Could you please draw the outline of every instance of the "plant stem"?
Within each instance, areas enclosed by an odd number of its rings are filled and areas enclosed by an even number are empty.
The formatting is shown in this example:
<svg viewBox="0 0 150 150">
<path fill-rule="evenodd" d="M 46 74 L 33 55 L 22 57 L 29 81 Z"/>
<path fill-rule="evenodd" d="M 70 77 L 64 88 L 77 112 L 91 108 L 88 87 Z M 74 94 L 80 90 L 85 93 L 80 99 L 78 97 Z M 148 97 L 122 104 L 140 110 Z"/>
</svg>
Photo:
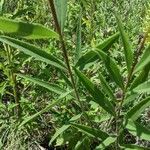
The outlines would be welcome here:
<svg viewBox="0 0 150 150">
<path fill-rule="evenodd" d="M 81 101 L 79 97 L 79 95 L 76 87 L 75 80 L 73 76 L 73 75 L 70 64 L 68 57 L 68 55 L 66 47 L 64 40 L 64 38 L 59 24 L 58 21 L 55 8 L 53 0 L 48 0 L 50 6 L 54 21 L 56 29 L 59 35 L 60 41 L 61 46 L 65 62 L 66 62 L 67 67 L 69 76 L 70 76 L 72 85 L 75 92 L 75 95 L 78 102 L 80 106 L 80 108 L 81 110 L 79 111 L 83 112 L 84 116 L 86 120 L 91 126 L 92 128 L 93 124 L 89 118 L 89 117 L 85 111 L 84 110 L 84 106 Z"/>
<path fill-rule="evenodd" d="M 139 56 L 141 55 L 142 51 L 142 50 L 144 47 L 145 42 L 147 37 L 147 32 L 141 40 L 139 44 L 140 44 L 136 51 L 135 58 L 132 66 L 131 69 L 130 73 L 128 74 L 127 81 L 126 85 L 125 90 L 126 91 L 130 83 L 131 77 L 132 79 L 133 72 L 137 63 L 138 63 Z"/>
<path fill-rule="evenodd" d="M 17 103 L 16 109 L 17 107 L 16 111 L 15 111 L 18 117 L 21 115 L 21 109 L 19 100 L 18 91 L 17 93 L 18 89 L 17 91 L 17 85 L 16 76 L 12 69 L 9 71 L 9 78 L 12 84 L 13 90 L 13 94 L 15 101 L 16 105 Z M 4 47 L 6 51 L 8 60 L 8 65 L 11 66 L 12 64 L 11 51 L 9 47 L 10 46 L 6 46 L 4 43 Z"/>
<path fill-rule="evenodd" d="M 16 113 L 18 117 L 18 119 L 21 115 L 21 110 L 19 98 L 18 94 L 17 85 L 16 77 L 15 73 L 12 72 L 12 76 L 13 88 L 14 97 L 15 99 L 15 103 L 17 104 L 16 108 L 17 107 Z"/>
<path fill-rule="evenodd" d="M 137 48 L 134 61 L 132 66 L 131 69 L 130 73 L 128 74 L 127 81 L 125 88 L 125 90 L 123 92 L 122 101 L 121 99 L 120 107 L 121 109 L 123 104 L 123 103 L 126 91 L 130 83 L 130 81 L 132 78 L 133 72 L 137 63 L 138 63 L 138 60 L 143 48 L 144 48 L 144 46 L 147 36 L 147 35 L 146 33 L 140 43 L 139 47 Z M 119 116 L 120 114 L 120 109 L 119 110 Z"/>
<path fill-rule="evenodd" d="M 132 78 L 133 73 L 136 65 L 138 62 L 139 56 L 141 55 L 142 51 L 142 50 L 144 47 L 145 42 L 147 37 L 147 32 L 142 39 L 141 38 L 140 44 L 137 49 L 136 52 L 134 61 L 132 66 L 131 69 L 130 73 L 129 73 L 127 78 L 127 82 L 125 86 L 125 88 L 123 92 L 122 97 L 120 104 L 118 108 L 118 111 L 116 119 L 116 131 L 117 135 L 116 148 L 118 150 L 119 148 L 119 139 L 120 131 L 120 127 L 122 125 L 123 120 L 122 122 L 121 120 L 121 125 L 120 124 L 119 120 L 121 112 L 121 111 L 123 104 L 125 96 L 125 94 L 130 83 L 130 81 Z"/>
<path fill-rule="evenodd" d="M 48 0 L 50 6 L 54 21 L 56 29 L 59 35 L 61 46 L 65 62 L 66 62 L 67 67 L 69 75 L 71 79 L 71 82 L 75 92 L 76 97 L 79 103 L 82 110 L 83 113 L 84 108 L 81 101 L 80 100 L 78 92 L 76 87 L 75 82 L 71 69 L 68 57 L 68 55 L 66 47 L 63 36 L 61 30 L 60 25 L 59 25 L 57 17 L 55 8 L 53 0 Z"/>
</svg>

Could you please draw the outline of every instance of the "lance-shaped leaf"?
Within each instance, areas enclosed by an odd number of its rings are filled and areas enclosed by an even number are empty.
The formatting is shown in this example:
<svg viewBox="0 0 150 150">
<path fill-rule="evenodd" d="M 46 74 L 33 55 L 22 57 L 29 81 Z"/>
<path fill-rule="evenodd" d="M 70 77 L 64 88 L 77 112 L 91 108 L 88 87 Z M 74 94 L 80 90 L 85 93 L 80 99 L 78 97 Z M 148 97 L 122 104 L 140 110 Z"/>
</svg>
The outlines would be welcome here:
<svg viewBox="0 0 150 150">
<path fill-rule="evenodd" d="M 66 84 L 72 88 L 73 88 L 72 84 L 70 80 L 66 74 L 62 71 L 60 70 L 59 72 L 61 76 L 64 80 Z"/>
<path fill-rule="evenodd" d="M 78 61 L 81 55 L 81 26 L 82 12 L 80 7 L 80 12 L 78 18 L 77 28 L 76 33 L 76 45 L 75 58 L 75 63 Z"/>
<path fill-rule="evenodd" d="M 53 141 L 55 141 L 56 138 L 68 129 L 71 125 L 70 124 L 66 124 L 67 125 L 63 125 L 61 128 L 57 129 L 55 133 L 52 137 L 49 143 L 49 147 L 51 145 Z"/>
<path fill-rule="evenodd" d="M 71 125 L 79 130 L 84 133 L 92 137 L 97 138 L 104 140 L 108 137 L 110 136 L 105 132 L 99 129 L 94 128 L 83 125 L 78 124 L 74 123 L 71 123 Z"/>
<path fill-rule="evenodd" d="M 105 79 L 102 74 L 99 73 L 99 76 L 101 83 L 102 88 L 107 95 L 113 100 L 115 101 L 116 99 L 111 88 L 108 83 Z"/>
<path fill-rule="evenodd" d="M 119 18 L 117 14 L 116 13 L 116 18 L 118 25 L 118 26 L 121 36 L 124 48 L 125 59 L 128 71 L 129 72 L 130 72 L 133 61 L 133 53 L 131 47 L 131 42 L 130 44 L 129 39 L 123 28 L 123 25 L 120 18 Z"/>
<path fill-rule="evenodd" d="M 116 138 L 112 137 L 109 137 L 103 141 L 100 145 L 95 148 L 95 150 L 105 150 L 108 146 L 116 141 Z"/>
<path fill-rule="evenodd" d="M 60 99 L 57 100 L 51 103 L 46 107 L 40 111 L 33 115 L 28 117 L 26 117 L 26 119 L 22 121 L 20 125 L 19 124 L 19 128 L 20 128 L 29 122 L 30 122 L 35 119 L 39 116 L 48 111 L 56 105 L 62 100 Z"/>
<path fill-rule="evenodd" d="M 55 57 L 42 50 L 41 49 L 34 46 L 30 44 L 23 42 L 19 40 L 16 40 L 16 39 L 4 36 L 0 36 L 0 41 L 9 45 L 17 49 L 18 49 L 26 54 L 35 58 L 38 60 L 42 61 L 49 64 L 61 69 L 65 70 L 65 65 L 59 60 Z"/>
<path fill-rule="evenodd" d="M 81 140 L 79 140 L 74 148 L 74 150 L 84 150 L 82 149 L 86 150 L 89 150 L 90 148 L 90 140 L 86 135 L 84 136 L 83 136 Z"/>
<path fill-rule="evenodd" d="M 140 73 L 135 79 L 131 85 L 130 90 L 131 90 L 136 87 L 140 84 L 146 81 L 148 77 L 150 70 L 150 63 L 148 63 L 143 69 Z"/>
<path fill-rule="evenodd" d="M 66 18 L 67 6 L 67 1 L 69 0 L 55 0 L 54 2 L 57 16 L 59 24 L 61 28 L 62 33 L 63 31 Z"/>
<path fill-rule="evenodd" d="M 70 92 L 67 92 L 61 95 L 60 96 L 58 99 L 58 100 L 52 102 L 45 107 L 45 108 L 38 112 L 30 116 L 25 118 L 20 124 L 18 128 L 19 129 L 23 126 L 32 121 L 44 113 L 50 110 L 56 105 L 61 102 L 62 102 L 63 97 L 64 98 L 69 94 L 71 94 L 69 93 L 73 91 L 68 91 Z"/>
<path fill-rule="evenodd" d="M 59 37 L 57 33 L 41 25 L 37 24 L 33 24 L 22 22 L 12 20 L 3 18 L 0 18 L 0 31 L 4 31 L 2 32 L 7 33 L 22 37 L 28 39 L 37 39 L 50 38 L 54 38 L 58 39 L 58 37 Z"/>
<path fill-rule="evenodd" d="M 85 55 L 81 56 L 76 64 L 76 66 L 80 66 L 80 68 L 84 68 L 86 64 L 87 66 L 87 64 L 95 61 L 99 58 L 98 57 L 94 52 L 90 50 L 91 51 L 88 51 Z"/>
<path fill-rule="evenodd" d="M 65 131 L 71 126 L 68 121 L 68 124 L 63 125 L 61 128 L 57 129 L 55 133 L 52 137 L 49 143 L 50 146 L 54 140 L 55 142 L 55 139 Z M 73 117 L 69 120 L 70 122 L 78 120 L 81 116 L 81 114 L 77 115 Z"/>
<path fill-rule="evenodd" d="M 147 98 L 141 101 L 127 112 L 126 117 L 126 119 L 129 119 L 136 120 L 145 109 L 146 108 L 149 106 L 150 106 L 150 97 Z"/>
<path fill-rule="evenodd" d="M 103 40 L 105 41 L 96 46 L 96 48 L 97 48 L 104 51 L 108 51 L 114 43 L 115 42 L 119 39 L 120 34 L 118 32 L 113 35 L 109 37 L 105 40 Z"/>
<path fill-rule="evenodd" d="M 38 85 L 43 87 L 57 94 L 62 94 L 66 92 L 65 90 L 61 88 L 57 85 L 48 83 L 39 79 L 28 76 L 21 74 L 16 74 L 19 76 L 25 79 L 34 83 L 34 84 L 38 84 Z"/>
<path fill-rule="evenodd" d="M 150 45 L 149 45 L 144 52 L 141 58 L 135 68 L 134 73 L 135 73 L 143 69 L 146 65 L 150 63 Z"/>
<path fill-rule="evenodd" d="M 124 100 L 123 105 L 125 105 L 134 101 L 135 101 L 135 100 L 139 95 L 139 93 L 135 93 L 131 92 L 130 95 L 127 95 Z"/>
<path fill-rule="evenodd" d="M 5 0 L 1 0 L 0 3 L 0 15 L 4 14 L 3 13 L 3 10 L 5 2 Z"/>
<path fill-rule="evenodd" d="M 150 130 L 148 130 L 148 129 L 144 127 L 140 124 L 138 122 L 134 122 L 131 120 L 129 120 L 127 125 L 126 126 L 126 127 L 131 134 L 135 136 L 137 136 L 141 139 L 145 140 L 150 141 L 150 137 L 149 139 L 150 135 Z"/>
<path fill-rule="evenodd" d="M 150 148 L 144 146 L 144 147 L 138 145 L 130 144 L 121 144 L 121 147 L 126 150 L 150 150 Z"/>
<path fill-rule="evenodd" d="M 120 73 L 120 71 L 117 65 L 114 60 L 110 58 L 107 54 L 102 51 L 95 51 L 95 52 L 104 63 L 106 68 L 109 73 L 110 76 L 119 87 L 120 85 L 120 88 L 124 89 L 123 81 L 122 77 Z"/>
<path fill-rule="evenodd" d="M 85 75 L 75 68 L 74 67 L 75 72 L 79 78 L 79 81 L 82 82 L 82 83 L 88 91 L 92 96 L 94 101 L 97 103 L 105 110 L 109 113 L 113 115 L 115 115 L 115 110 L 113 106 L 109 100 L 107 100 L 103 93 L 99 90 L 99 88 L 88 79 Z"/>
<path fill-rule="evenodd" d="M 146 92 L 150 93 L 150 80 L 147 81 L 141 84 L 132 90 L 135 92 L 140 93 L 146 93 Z"/>
<path fill-rule="evenodd" d="M 76 66 L 79 66 L 83 68 L 86 64 L 90 63 L 98 59 L 98 56 L 92 51 L 88 51 L 85 55 L 81 56 L 78 62 L 77 62 Z M 96 46 L 97 50 L 108 51 L 114 43 L 118 40 L 119 36 L 119 34 L 117 33 L 113 35 L 105 40 L 100 44 Z"/>
</svg>

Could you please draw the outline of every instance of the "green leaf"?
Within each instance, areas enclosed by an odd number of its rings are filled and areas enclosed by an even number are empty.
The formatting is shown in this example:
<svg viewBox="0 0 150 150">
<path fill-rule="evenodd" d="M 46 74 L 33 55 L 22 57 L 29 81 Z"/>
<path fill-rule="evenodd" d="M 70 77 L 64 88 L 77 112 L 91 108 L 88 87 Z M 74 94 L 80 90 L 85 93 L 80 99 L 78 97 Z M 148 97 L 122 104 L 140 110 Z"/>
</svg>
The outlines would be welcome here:
<svg viewBox="0 0 150 150">
<path fill-rule="evenodd" d="M 61 134 L 65 131 L 71 126 L 67 124 L 65 126 L 64 124 L 61 128 L 57 129 L 55 133 L 52 137 L 49 143 L 49 147 L 55 139 Z"/>
<path fill-rule="evenodd" d="M 0 15 L 4 14 L 3 13 L 3 10 L 5 2 L 5 0 L 1 0 L 0 3 Z"/>
<path fill-rule="evenodd" d="M 29 122 L 30 122 L 35 119 L 39 116 L 48 111 L 56 105 L 62 100 L 60 99 L 57 100 L 51 103 L 45 108 L 33 115 L 28 117 L 23 121 L 21 123 L 18 128 L 20 128 Z"/>
<path fill-rule="evenodd" d="M 62 71 L 60 70 L 59 72 L 61 76 L 64 80 L 66 84 L 72 88 L 73 88 L 72 84 L 70 80 L 66 74 Z"/>
<path fill-rule="evenodd" d="M 109 113 L 115 116 L 115 110 L 110 101 L 108 101 L 104 95 L 99 89 L 99 88 L 90 81 L 85 75 L 75 68 L 74 67 L 75 72 L 79 78 L 79 79 L 86 88 L 88 91 L 92 96 L 94 101 L 97 103 L 105 110 Z"/>
<path fill-rule="evenodd" d="M 34 9 L 31 5 L 31 7 L 29 7 L 22 9 L 19 10 L 14 14 L 13 15 L 11 18 L 12 19 L 18 18 L 22 16 L 22 15 L 26 15 L 26 13 L 30 11 L 34 11 Z"/>
<path fill-rule="evenodd" d="M 118 32 L 113 35 L 109 37 L 105 40 L 103 40 L 105 41 L 96 46 L 96 48 L 97 48 L 104 51 L 108 51 L 114 43 L 115 42 L 119 39 L 120 34 Z"/>
<path fill-rule="evenodd" d="M 99 73 L 99 77 L 101 82 L 101 85 L 104 91 L 111 99 L 115 101 L 116 99 L 114 95 L 112 90 L 111 89 L 109 85 L 105 79 L 102 75 L 102 74 Z"/>
<path fill-rule="evenodd" d="M 24 42 L 17 40 L 16 39 L 4 36 L 0 36 L 0 41 L 9 45 L 17 49 L 18 49 L 26 54 L 35 58 L 38 60 L 42 61 L 49 64 L 61 69 L 66 70 L 65 65 L 59 60 L 55 57 L 40 49 L 30 44 L 28 44 Z"/>
<path fill-rule="evenodd" d="M 57 129 L 55 133 L 52 137 L 49 143 L 50 146 L 54 140 L 61 134 L 65 131 L 70 127 L 70 124 L 66 124 L 61 127 L 62 128 Z M 77 115 L 71 118 L 69 121 L 74 121 L 78 120 L 81 116 L 81 114 Z"/>
<path fill-rule="evenodd" d="M 138 145 L 130 144 L 123 144 L 120 146 L 126 150 L 150 150 L 150 148 L 144 147 Z"/>
<path fill-rule="evenodd" d="M 71 125 L 75 128 L 76 128 L 82 132 L 90 136 L 95 138 L 99 138 L 103 140 L 104 140 L 109 136 L 106 132 L 99 130 L 101 129 L 92 128 L 87 126 L 74 123 L 71 123 Z"/>
<path fill-rule="evenodd" d="M 84 68 L 85 65 L 89 63 L 93 62 L 98 59 L 98 56 L 92 51 L 88 51 L 85 55 L 81 56 L 79 60 L 76 65 L 77 66 L 81 66 L 79 67 Z M 99 49 L 97 50 L 108 51 L 114 43 L 118 40 L 119 36 L 119 34 L 117 33 L 115 34 L 104 40 L 105 41 L 95 47 Z"/>
<path fill-rule="evenodd" d="M 114 15 L 116 16 L 116 18 L 118 26 L 121 36 L 124 48 L 125 59 L 128 71 L 129 73 L 131 71 L 131 67 L 133 62 L 133 53 L 131 47 L 131 42 L 130 44 L 129 39 L 126 33 L 124 32 L 123 25 L 120 18 L 119 19 L 118 14 Z"/>
<path fill-rule="evenodd" d="M 124 89 L 124 86 L 122 77 L 120 73 L 120 71 L 117 65 L 113 59 L 112 59 L 106 54 L 102 51 L 95 51 L 95 52 L 104 63 L 106 68 L 109 73 L 110 77 L 114 80 L 115 83 L 123 89 Z"/>
<path fill-rule="evenodd" d="M 88 115 L 94 119 L 91 119 L 93 122 L 95 122 L 95 123 L 101 123 L 102 122 L 108 121 L 112 117 L 110 115 L 107 114 L 105 115 L 104 114 L 100 116 L 99 115 Z M 94 118 L 93 117 L 94 117 Z"/>
<path fill-rule="evenodd" d="M 135 79 L 131 85 L 130 90 L 131 90 L 136 87 L 140 84 L 146 81 L 148 77 L 150 70 L 150 63 L 148 63 L 143 69 L 141 72 Z"/>
<path fill-rule="evenodd" d="M 135 99 L 140 95 L 138 93 L 134 93 L 130 92 L 132 93 L 126 97 L 123 103 L 123 105 L 125 105 L 131 102 L 135 101 Z"/>
<path fill-rule="evenodd" d="M 143 93 L 147 92 L 150 93 L 150 80 L 147 81 L 141 84 L 132 90 L 135 92 L 139 93 Z"/>
<path fill-rule="evenodd" d="M 22 37 L 28 39 L 39 39 L 50 38 L 54 38 L 58 39 L 58 37 L 59 37 L 57 33 L 41 25 L 37 24 L 33 24 L 22 22 L 12 20 L 4 18 L 0 18 L 0 30 L 4 32 L 5 33 L 7 33 L 19 36 L 20 37 Z"/>
<path fill-rule="evenodd" d="M 67 1 L 69 0 L 55 0 L 54 2 L 57 16 L 59 24 L 61 28 L 62 33 L 63 31 L 66 18 L 67 6 Z"/>
<path fill-rule="evenodd" d="M 69 121 L 70 122 L 72 122 L 78 120 L 82 115 L 83 114 L 79 114 L 77 115 L 72 117 Z"/>
<path fill-rule="evenodd" d="M 92 51 L 88 51 L 85 55 L 81 56 L 76 64 L 76 66 L 80 66 L 80 67 L 82 70 L 85 66 L 86 65 L 89 63 L 93 62 L 98 59 L 98 56 Z"/>
<path fill-rule="evenodd" d="M 135 68 L 134 73 L 135 73 L 143 69 L 146 65 L 150 63 L 150 44 L 146 49 L 141 57 L 141 58 Z"/>
<path fill-rule="evenodd" d="M 148 130 L 148 129 L 144 127 L 140 124 L 136 122 L 134 122 L 131 120 L 129 120 L 127 125 L 126 126 L 126 127 L 131 134 L 135 136 L 137 136 L 141 139 L 145 140 L 150 141 L 150 137 L 149 139 L 150 135 L 150 130 Z"/>
<path fill-rule="evenodd" d="M 5 91 L 8 83 L 6 81 L 2 82 L 1 80 L 0 87 L 0 99 L 2 99 L 2 97 L 5 93 L 7 91 Z"/>
<path fill-rule="evenodd" d="M 91 149 L 90 148 L 90 139 L 86 136 L 87 137 L 83 137 L 83 139 L 77 142 L 76 146 L 75 146 L 74 150 L 84 150 L 82 149 L 87 150 Z"/>
<path fill-rule="evenodd" d="M 70 95 L 70 91 L 68 92 L 67 92 L 62 95 L 58 98 L 59 99 L 50 103 L 50 104 L 40 111 L 36 113 L 35 114 L 28 117 L 25 118 L 27 119 L 24 119 L 21 123 L 18 128 L 19 129 L 23 126 L 27 124 L 27 123 L 32 121 L 44 113 L 48 111 L 54 107 L 56 105 L 61 102 L 62 102 L 62 99 L 68 95 L 69 93 Z"/>
<path fill-rule="evenodd" d="M 66 92 L 65 90 L 61 88 L 57 85 L 48 83 L 39 79 L 28 76 L 21 74 L 16 74 L 19 76 L 36 84 L 38 84 L 38 85 L 43 87 L 57 94 L 62 94 Z"/>
<path fill-rule="evenodd" d="M 150 106 L 150 97 L 147 98 L 141 101 L 131 109 L 127 112 L 126 117 L 126 119 L 129 119 L 136 120 L 145 109 L 146 108 L 149 106 Z"/>
<path fill-rule="evenodd" d="M 77 38 L 76 43 L 76 48 L 75 59 L 75 63 L 78 61 L 81 55 L 81 26 L 82 12 L 80 7 L 80 13 L 79 14 L 77 27 L 76 34 L 76 40 Z"/>
<path fill-rule="evenodd" d="M 95 150 L 105 150 L 108 146 L 116 141 L 116 138 L 112 137 L 109 137 L 103 141 L 100 145 L 95 148 Z"/>
</svg>

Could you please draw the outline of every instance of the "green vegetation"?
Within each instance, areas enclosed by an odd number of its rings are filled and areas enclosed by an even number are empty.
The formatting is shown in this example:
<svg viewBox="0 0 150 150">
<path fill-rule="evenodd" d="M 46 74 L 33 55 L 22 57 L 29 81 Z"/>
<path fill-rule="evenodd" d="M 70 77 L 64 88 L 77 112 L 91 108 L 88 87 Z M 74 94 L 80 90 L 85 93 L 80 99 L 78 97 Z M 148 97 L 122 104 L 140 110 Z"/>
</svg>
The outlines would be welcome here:
<svg viewBox="0 0 150 150">
<path fill-rule="evenodd" d="M 150 35 L 150 5 L 148 0 L 47 0 L 1 0 L 0 3 L 0 103 L 0 149 L 5 150 L 63 150 L 146 150 L 150 149 L 150 47 L 149 43 Z"/>
</svg>

